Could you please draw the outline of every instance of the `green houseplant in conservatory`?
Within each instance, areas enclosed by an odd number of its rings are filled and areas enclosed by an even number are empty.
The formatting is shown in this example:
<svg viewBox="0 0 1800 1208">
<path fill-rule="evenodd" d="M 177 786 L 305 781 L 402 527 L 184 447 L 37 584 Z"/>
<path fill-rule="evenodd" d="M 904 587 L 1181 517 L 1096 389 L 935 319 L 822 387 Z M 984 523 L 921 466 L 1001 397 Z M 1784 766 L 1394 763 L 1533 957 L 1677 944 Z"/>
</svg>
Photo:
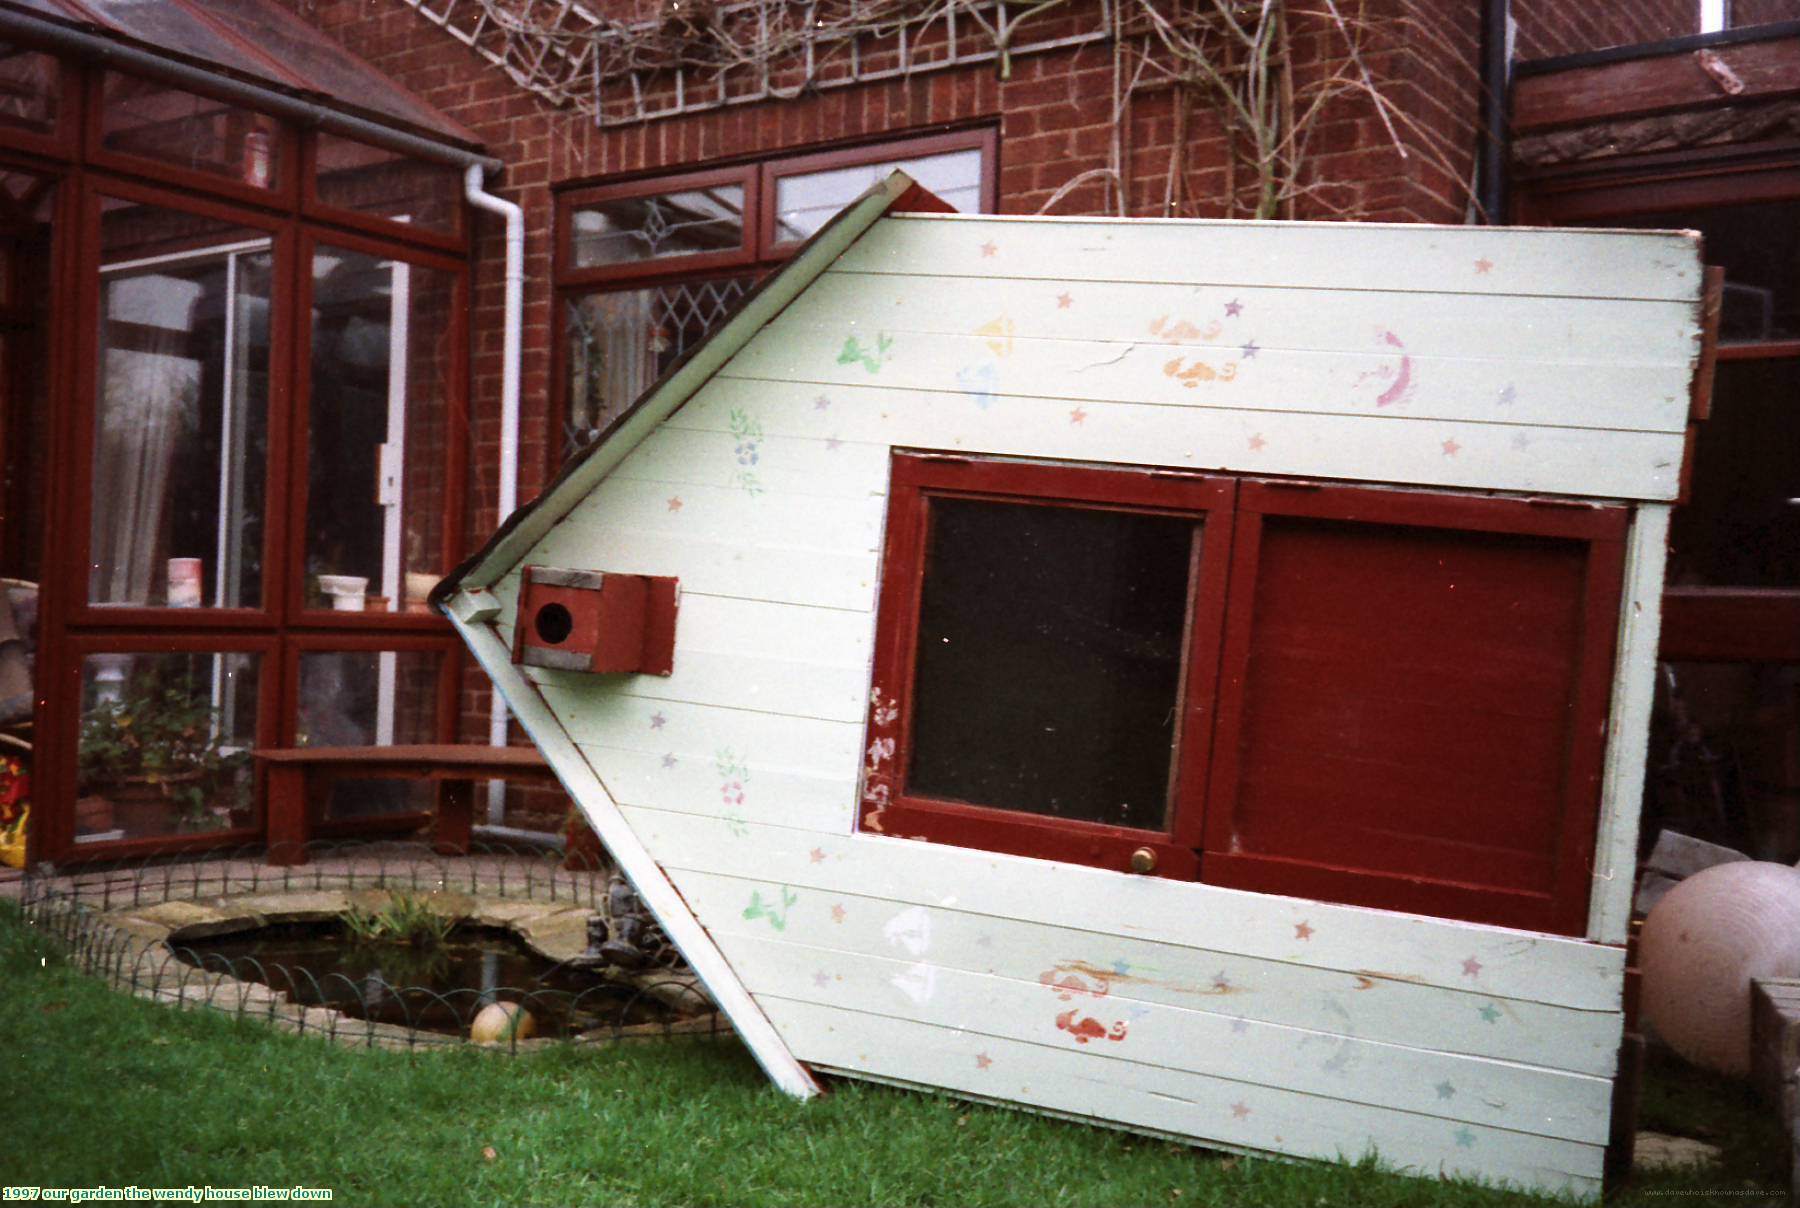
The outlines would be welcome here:
<svg viewBox="0 0 1800 1208">
<path fill-rule="evenodd" d="M 208 691 L 191 676 L 149 676 L 134 680 L 125 692 L 93 702 L 83 713 L 78 763 L 81 794 L 102 797 L 111 807 L 113 823 L 129 837 L 185 831 L 213 830 L 248 823 L 251 784 L 248 746 L 236 745 Z"/>
</svg>

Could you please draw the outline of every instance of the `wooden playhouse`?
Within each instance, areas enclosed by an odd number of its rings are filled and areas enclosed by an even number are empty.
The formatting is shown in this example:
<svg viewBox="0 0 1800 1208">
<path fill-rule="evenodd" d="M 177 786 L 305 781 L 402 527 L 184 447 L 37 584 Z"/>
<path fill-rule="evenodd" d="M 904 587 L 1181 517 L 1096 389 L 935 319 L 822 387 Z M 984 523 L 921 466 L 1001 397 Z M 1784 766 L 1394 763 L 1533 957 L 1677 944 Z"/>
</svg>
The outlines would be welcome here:
<svg viewBox="0 0 1800 1208">
<path fill-rule="evenodd" d="M 443 585 L 435 598 L 774 1080 L 807 1095 L 813 1069 L 932 1088 L 1219 1146 L 1333 1160 L 1373 1151 L 1398 1168 L 1598 1192 L 1621 1039 L 1623 968 L 1668 513 L 1679 483 L 1701 342 L 1698 240 L 1670 233 L 958 216 L 897 175 L 850 207 Z"/>
</svg>

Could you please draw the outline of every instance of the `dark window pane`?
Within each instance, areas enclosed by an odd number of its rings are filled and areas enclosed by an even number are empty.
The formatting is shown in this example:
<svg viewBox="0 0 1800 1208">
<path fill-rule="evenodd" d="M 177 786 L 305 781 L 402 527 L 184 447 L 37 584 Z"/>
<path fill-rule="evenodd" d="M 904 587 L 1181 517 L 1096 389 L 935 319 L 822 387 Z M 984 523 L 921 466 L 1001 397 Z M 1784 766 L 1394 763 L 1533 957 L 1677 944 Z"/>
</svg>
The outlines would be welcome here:
<svg viewBox="0 0 1800 1208">
<path fill-rule="evenodd" d="M 1634 215 L 1616 224 L 1639 229 L 1697 229 L 1703 233 L 1705 262 L 1726 269 L 1726 281 L 1719 335 L 1726 342 L 1800 339 L 1800 202 L 1784 201 Z"/>
<path fill-rule="evenodd" d="M 622 264 L 741 249 L 746 241 L 743 223 L 744 190 L 741 185 L 733 184 L 597 203 L 577 209 L 572 216 L 571 244 L 575 268 Z"/>
<path fill-rule="evenodd" d="M 1198 526 L 1190 519 L 1128 512 L 938 498 L 930 501 L 928 550 L 921 604 L 908 792 L 1050 816 L 1153 829 L 1165 827 L 1190 563 Z"/>
<path fill-rule="evenodd" d="M 1756 859 L 1788 863 L 1800 856 L 1800 665 L 1772 663 L 1674 663 L 1659 663 L 1657 692 L 1652 722 L 1642 844 L 1647 849 L 1661 829 L 1668 828 L 1742 850 Z"/>
<path fill-rule="evenodd" d="M 1690 500 L 1672 513 L 1670 585 L 1800 587 L 1800 359 L 1724 360 L 1717 365 L 1712 416 L 1699 427 Z"/>
</svg>

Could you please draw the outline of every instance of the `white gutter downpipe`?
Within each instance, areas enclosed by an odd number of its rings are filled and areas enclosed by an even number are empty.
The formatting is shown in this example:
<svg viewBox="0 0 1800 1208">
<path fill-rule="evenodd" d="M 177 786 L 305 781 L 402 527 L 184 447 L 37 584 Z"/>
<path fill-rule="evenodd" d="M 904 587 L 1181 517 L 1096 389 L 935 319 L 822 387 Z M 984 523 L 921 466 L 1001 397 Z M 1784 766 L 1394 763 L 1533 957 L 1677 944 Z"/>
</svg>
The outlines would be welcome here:
<svg viewBox="0 0 1800 1208">
<path fill-rule="evenodd" d="M 501 400 L 501 425 L 497 503 L 497 524 L 516 511 L 520 414 L 520 372 L 522 336 L 525 232 L 523 207 L 485 191 L 483 166 L 471 163 L 464 171 L 465 198 L 472 207 L 504 216 L 506 227 L 505 280 Z M 493 693 L 489 725 L 489 745 L 506 745 L 509 709 L 499 691 Z M 503 822 L 505 782 L 497 779 L 488 785 L 488 816 L 491 823 Z"/>
</svg>

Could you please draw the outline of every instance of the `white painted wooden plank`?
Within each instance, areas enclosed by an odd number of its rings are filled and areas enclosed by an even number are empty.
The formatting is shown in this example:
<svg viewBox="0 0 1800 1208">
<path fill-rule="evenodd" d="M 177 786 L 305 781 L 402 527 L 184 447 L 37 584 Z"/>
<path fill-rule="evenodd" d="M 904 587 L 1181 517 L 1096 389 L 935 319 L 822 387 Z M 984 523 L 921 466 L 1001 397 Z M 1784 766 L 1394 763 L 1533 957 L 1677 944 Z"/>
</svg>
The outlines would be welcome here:
<svg viewBox="0 0 1800 1208">
<path fill-rule="evenodd" d="M 1617 298 L 1689 301 L 1699 298 L 1701 274 L 1698 234 L 1405 224 L 1252 222 L 1089 218 L 1033 218 L 912 214 L 885 216 L 832 266 L 847 271 L 1080 281 L 1153 282 L 1228 286 Z"/>
<path fill-rule="evenodd" d="M 1005 1038 L 856 1013 L 765 995 L 757 999 L 782 1034 L 809 1062 L 850 1073 L 862 1073 L 1233 1146 L 1328 1160 L 1355 1159 L 1372 1149 L 1390 1166 L 1407 1172 L 1508 1180 L 1544 1190 L 1597 1194 L 1603 1154 L 1601 1147 L 1206 1077 L 1150 1064 L 1126 1061 L 1096 1062 L 1090 1056 Z"/>
<path fill-rule="evenodd" d="M 841 440 L 977 453 L 1232 471 L 1595 497 L 1671 500 L 1678 489 L 1683 435 L 1412 419 L 1397 415 L 1326 415 L 1119 403 L 1095 404 L 999 395 L 984 409 L 962 394 L 831 385 L 829 419 L 800 418 L 797 407 L 810 408 L 821 387 L 810 383 L 759 381 L 737 381 L 770 431 L 808 424 Z"/>
<path fill-rule="evenodd" d="M 786 717 L 858 723 L 866 711 L 869 670 L 866 663 L 846 664 L 763 657 L 759 655 L 684 649 L 678 642 L 671 676 L 627 675 L 603 677 L 609 690 L 638 701 L 714 705 Z M 586 672 L 533 668 L 531 678 L 540 685 L 557 685 L 580 691 L 584 680 L 597 678 Z"/>
<path fill-rule="evenodd" d="M 680 576 L 684 596 L 693 593 L 868 611 L 873 608 L 885 499 L 819 501 L 800 496 L 748 495 L 741 491 L 695 486 L 678 488 L 642 480 L 609 479 L 525 555 L 528 563 L 607 571 Z"/>
<path fill-rule="evenodd" d="M 967 278 L 919 273 L 861 273 L 833 267 L 755 337 L 759 341 L 783 338 L 796 328 L 838 331 L 840 350 L 846 337 L 875 331 L 980 335 L 1001 347 L 1010 339 L 1152 343 L 1235 348 L 1254 338 L 1261 347 L 1370 352 L 1384 333 L 1394 333 L 1415 356 L 1586 364 L 1690 363 L 1698 355 L 1701 334 L 1697 302 L 1500 295 L 1480 295 L 1091 281 L 1070 288 L 1040 280 L 990 276 L 974 289 Z"/>
<path fill-rule="evenodd" d="M 660 751 L 589 744 L 577 744 L 620 806 L 648 806 L 716 818 L 729 830 L 751 822 L 811 831 L 847 832 L 854 823 L 858 762 L 852 754 L 838 776 L 749 761 L 730 746 L 708 751 L 676 754 L 677 738 Z M 654 732 L 642 741 L 654 745 L 661 732 Z"/>
<path fill-rule="evenodd" d="M 509 658 L 510 651 L 491 627 L 463 623 L 452 618 L 452 623 L 480 664 L 511 705 L 514 716 L 536 744 L 587 821 L 746 1044 L 759 1065 L 782 1091 L 803 1099 L 817 1094 L 819 1089 L 809 1072 L 796 1060 L 758 1004 L 753 1001 L 708 934 L 696 920 L 551 711 Z"/>
<path fill-rule="evenodd" d="M 1576 427 L 1595 431 L 1684 431 L 1691 363 L 1604 365 L 1415 355 L 1372 334 L 1364 351 L 1320 352 L 1255 341 L 1195 347 L 1150 341 L 1122 342 L 1015 338 L 998 357 L 999 343 L 977 334 L 881 334 L 891 343 L 888 358 L 872 374 L 864 364 L 842 362 L 846 323 L 831 327 L 792 327 L 758 338 L 721 370 L 721 378 L 814 382 L 827 394 L 833 387 L 882 384 L 891 388 L 961 392 L 973 413 L 1012 397 L 1061 401 L 1065 414 L 1071 404 L 1138 402 L 1181 408 Z"/>
<path fill-rule="evenodd" d="M 1109 935 L 931 905 L 917 906 L 849 893 L 820 894 L 809 890 L 783 914 L 780 938 L 818 953 L 905 954 L 944 968 L 1038 982 L 1076 979 L 1103 985 L 1117 998 L 1212 1012 L 1240 1035 L 1266 1025 L 1556 1069 L 1606 1079 L 1615 1073 L 1623 1023 L 1619 1011 L 1580 1010 L 1331 969 L 1122 935 Z M 684 898 L 731 958 L 737 935 L 771 933 L 766 918 L 745 919 L 742 912 L 756 899 L 778 899 L 781 887 L 756 879 L 757 869 L 742 866 L 730 874 L 674 869 L 671 874 Z M 794 967 L 808 977 L 824 969 L 822 962 Z M 645 828 L 653 852 L 661 847 L 655 828 Z"/>
<path fill-rule="evenodd" d="M 842 776 L 847 768 L 861 768 L 862 724 L 790 717 L 735 708 L 672 702 L 626 695 L 594 676 L 581 677 L 531 668 L 530 681 L 577 742 L 597 746 L 621 746 L 660 756 L 668 752 L 685 759 L 713 759 L 727 749 L 753 767 L 779 768 L 825 776 Z"/>
<path fill-rule="evenodd" d="M 616 469 L 611 480 L 641 480 L 670 487 L 662 493 L 664 505 L 671 494 L 685 499 L 686 488 L 703 487 L 784 496 L 805 496 L 833 506 L 839 499 L 866 499 L 869 481 L 885 478 L 885 453 L 863 444 L 848 444 L 828 435 L 799 437 L 761 434 L 759 428 L 751 428 L 755 436 L 729 430 L 734 415 L 728 411 L 718 432 L 664 426 L 651 435 Z M 754 424 L 744 409 L 737 411 L 739 427 Z"/>
<path fill-rule="evenodd" d="M 591 528 L 562 539 L 560 528 L 532 556 L 544 564 L 680 577 L 684 595 L 690 591 L 729 597 L 868 612 L 874 607 L 878 557 L 877 552 L 831 552 L 777 545 L 755 546 L 731 538 L 719 539 L 640 530 Z"/>
<path fill-rule="evenodd" d="M 1645 505 L 1637 508 L 1626 553 L 1625 585 L 1616 660 L 1589 918 L 1589 937 L 1607 944 L 1625 944 L 1630 920 L 1651 711 L 1654 692 L 1669 513 L 1667 506 Z"/>
<path fill-rule="evenodd" d="M 1106 936 L 1126 936 L 1521 1000 L 1607 1012 L 1621 1006 L 1623 949 L 1564 937 L 1121 873 L 1075 865 L 866 834 L 807 833 L 750 825 L 734 836 L 713 819 L 628 807 L 626 815 L 671 868 L 728 874 L 754 868 L 765 881 L 827 893 L 857 894 L 912 905 L 953 907 L 975 913 L 1040 922 Z"/>
<path fill-rule="evenodd" d="M 752 649 L 766 657 L 868 667 L 874 641 L 873 620 L 867 613 L 713 596 L 683 592 L 678 615 L 678 649 L 726 653 Z"/>
<path fill-rule="evenodd" d="M 1150 1061 L 1200 1075 L 1569 1140 L 1605 1145 L 1611 1116 L 1612 1079 L 1511 1063 L 1449 1055 L 1418 1047 L 1372 1041 L 1340 1030 L 1325 1032 L 1266 1024 L 1248 1028 L 1219 1013 L 1133 999 L 1126 990 L 1095 995 L 1026 980 L 945 968 L 932 959 L 811 949 L 765 927 L 763 933 L 719 937 L 722 949 L 754 997 L 772 996 L 1084 1053 L 1102 1061 Z"/>
<path fill-rule="evenodd" d="M 573 537 L 564 530 L 616 527 L 750 545 L 833 551 L 863 551 L 877 546 L 884 516 L 884 501 L 872 498 L 834 500 L 829 507 L 805 496 L 695 485 L 675 493 L 654 481 L 610 478 L 586 498 L 564 523 L 535 548 L 540 551 Z M 821 455 L 819 448 L 808 445 L 800 455 L 809 461 Z"/>
</svg>

